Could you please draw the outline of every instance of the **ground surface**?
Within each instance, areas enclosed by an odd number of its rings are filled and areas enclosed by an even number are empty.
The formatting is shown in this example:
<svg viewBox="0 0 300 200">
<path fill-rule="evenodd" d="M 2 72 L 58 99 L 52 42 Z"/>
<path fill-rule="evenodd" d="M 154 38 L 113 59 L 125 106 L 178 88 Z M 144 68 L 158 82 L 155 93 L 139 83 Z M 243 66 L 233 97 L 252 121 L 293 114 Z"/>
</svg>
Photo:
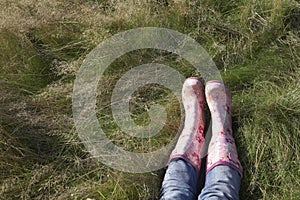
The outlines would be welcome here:
<svg viewBox="0 0 300 200">
<path fill-rule="evenodd" d="M 146 26 L 170 28 L 189 35 L 201 44 L 213 58 L 222 74 L 222 78 L 231 90 L 233 98 L 233 127 L 239 154 L 244 170 L 244 176 L 240 193 L 241 199 L 300 199 L 300 84 L 300 39 L 300 6 L 299 1 L 285 0 L 238 0 L 218 1 L 214 0 L 192 1 L 163 1 L 77 0 L 23 0 L 1 0 L 0 5 L 0 176 L 0 199 L 156 199 L 163 174 L 163 170 L 142 174 L 130 174 L 113 170 L 91 158 L 78 137 L 73 124 L 71 95 L 76 73 L 86 55 L 103 40 L 121 31 Z M 143 63 L 156 62 L 170 65 L 182 73 L 185 77 L 198 75 L 188 63 L 175 55 L 153 50 L 139 50 L 123 56 L 116 60 L 106 72 L 98 84 L 97 116 L 101 125 L 113 142 L 127 150 L 138 152 L 147 152 L 166 144 L 172 139 L 180 124 L 179 105 L 170 92 L 157 85 L 145 86 L 135 93 L 131 103 L 132 116 L 138 124 L 149 124 L 147 109 L 152 103 L 159 103 L 165 106 L 168 113 L 168 119 L 160 137 L 145 140 L 132 138 L 122 133 L 114 122 L 109 108 L 111 92 L 117 80 L 128 70 Z"/>
</svg>

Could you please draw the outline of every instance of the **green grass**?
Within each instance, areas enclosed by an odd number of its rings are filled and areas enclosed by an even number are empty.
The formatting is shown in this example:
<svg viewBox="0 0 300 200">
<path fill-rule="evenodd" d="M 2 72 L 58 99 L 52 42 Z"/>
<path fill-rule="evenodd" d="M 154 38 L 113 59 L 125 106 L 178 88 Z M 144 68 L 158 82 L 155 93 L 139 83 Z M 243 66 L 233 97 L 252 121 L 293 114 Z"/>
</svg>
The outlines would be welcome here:
<svg viewBox="0 0 300 200">
<path fill-rule="evenodd" d="M 103 40 L 119 32 L 133 28 L 149 26 L 170 28 L 186 34 L 198 41 L 212 57 L 220 70 L 224 81 L 231 91 L 233 99 L 233 127 L 240 159 L 245 170 L 240 193 L 241 199 L 300 199 L 300 193 L 300 99 L 300 39 L 299 21 L 300 17 L 300 1 L 284 0 L 256 0 L 218 1 L 214 0 L 192 1 L 124 1 L 92 0 L 86 1 L 44 0 L 37 4 L 30 0 L 21 2 L 13 0 L 1 2 L 0 27 L 0 197 L 6 199 L 156 199 L 163 176 L 164 170 L 141 174 L 130 174 L 111 169 L 91 157 L 77 135 L 72 118 L 72 103 L 71 98 L 75 76 L 85 56 Z M 97 110 L 98 120 L 110 139 L 116 144 L 129 151 L 138 152 L 148 152 L 159 148 L 172 140 L 181 124 L 179 104 L 170 91 L 157 85 L 145 86 L 135 92 L 130 103 L 132 117 L 136 123 L 146 125 L 149 121 L 148 109 L 152 105 L 158 103 L 165 106 L 168 113 L 168 119 L 161 133 L 149 139 L 134 138 L 123 133 L 114 122 L 110 108 L 112 90 L 119 78 L 132 68 L 145 63 L 156 62 L 171 66 L 182 73 L 185 77 L 198 76 L 189 63 L 175 55 L 156 50 L 139 50 L 127 54 L 119 58 L 107 69 L 98 85 Z"/>
</svg>

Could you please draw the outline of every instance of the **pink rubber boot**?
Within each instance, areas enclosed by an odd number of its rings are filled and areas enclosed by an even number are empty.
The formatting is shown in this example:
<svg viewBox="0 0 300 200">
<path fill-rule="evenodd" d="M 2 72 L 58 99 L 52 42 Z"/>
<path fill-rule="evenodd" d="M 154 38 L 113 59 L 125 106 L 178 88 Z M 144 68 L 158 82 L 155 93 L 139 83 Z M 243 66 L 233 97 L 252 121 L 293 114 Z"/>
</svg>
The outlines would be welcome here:
<svg viewBox="0 0 300 200">
<path fill-rule="evenodd" d="M 206 100 L 211 113 L 212 127 L 212 137 L 209 146 L 208 150 L 207 163 L 207 168 L 206 172 L 208 172 L 216 166 L 219 165 L 226 165 L 231 167 L 237 170 L 242 177 L 242 167 L 239 160 L 234 139 L 232 135 L 231 116 L 231 96 L 229 90 L 225 86 L 223 82 L 215 80 L 217 81 L 210 81 L 206 83 L 205 90 Z"/>
<path fill-rule="evenodd" d="M 198 78 L 192 77 L 187 79 L 186 79 L 183 85 L 182 94 L 182 99 L 185 110 L 185 122 L 184 127 L 175 148 L 172 152 L 170 157 L 170 161 L 175 158 L 181 158 L 193 165 L 198 172 L 200 170 L 201 152 L 201 148 L 204 141 L 204 117 L 203 113 L 204 93 L 204 86 Z"/>
</svg>

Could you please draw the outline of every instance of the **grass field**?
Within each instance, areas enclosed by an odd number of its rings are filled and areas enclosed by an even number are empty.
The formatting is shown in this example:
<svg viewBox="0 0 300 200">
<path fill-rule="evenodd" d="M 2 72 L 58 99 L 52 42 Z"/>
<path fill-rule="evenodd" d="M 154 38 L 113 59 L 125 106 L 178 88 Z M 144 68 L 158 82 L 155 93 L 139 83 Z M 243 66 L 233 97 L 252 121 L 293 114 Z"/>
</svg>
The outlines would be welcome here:
<svg viewBox="0 0 300 200">
<path fill-rule="evenodd" d="M 74 78 L 86 55 L 103 40 L 119 32 L 139 27 L 161 27 L 173 29 L 190 36 L 200 43 L 213 58 L 233 96 L 233 127 L 240 159 L 244 169 L 240 199 L 300 199 L 300 4 L 299 0 L 230 0 L 226 1 L 208 0 L 190 1 L 173 0 L 130 0 L 126 1 L 116 0 L 23 0 L 1 0 L 0 5 L 0 177 L 0 199 L 156 199 L 164 173 L 163 169 L 149 173 L 139 174 L 124 173 L 107 167 L 91 157 L 76 133 L 72 116 L 72 95 Z M 180 114 L 178 102 L 170 92 L 157 85 L 145 86 L 135 93 L 131 105 L 132 116 L 136 123 L 143 125 L 149 123 L 147 108 L 154 103 L 163 104 L 168 112 L 168 119 L 160 135 L 146 140 L 131 137 L 123 133 L 114 122 L 110 109 L 110 99 L 114 86 L 119 78 L 130 69 L 143 63 L 156 62 L 169 65 L 181 72 L 185 77 L 198 75 L 188 63 L 177 56 L 156 50 L 138 50 L 120 57 L 105 72 L 98 85 L 97 116 L 102 127 L 114 143 L 129 151 L 138 152 L 148 152 L 167 144 L 175 135 L 180 125 Z"/>
</svg>

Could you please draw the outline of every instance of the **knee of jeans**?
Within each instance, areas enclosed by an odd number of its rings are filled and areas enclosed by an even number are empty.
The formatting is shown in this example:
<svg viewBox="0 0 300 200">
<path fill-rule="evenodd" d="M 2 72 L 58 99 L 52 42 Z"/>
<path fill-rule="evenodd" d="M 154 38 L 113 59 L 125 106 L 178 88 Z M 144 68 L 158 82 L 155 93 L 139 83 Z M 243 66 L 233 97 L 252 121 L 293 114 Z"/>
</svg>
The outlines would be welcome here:
<svg viewBox="0 0 300 200">
<path fill-rule="evenodd" d="M 163 188 L 160 190 L 159 197 L 160 200 L 194 200 L 196 198 L 196 194 L 188 189 L 189 188 L 177 188 L 173 186 L 174 187 L 169 187 Z"/>
<path fill-rule="evenodd" d="M 208 200 L 215 199 L 239 199 L 239 195 L 240 183 L 241 177 L 240 177 L 238 172 L 232 168 L 228 166 L 225 166 L 221 165 L 214 168 L 208 173 L 206 177 L 205 186 L 202 191 L 199 199 L 210 199 Z"/>
</svg>

